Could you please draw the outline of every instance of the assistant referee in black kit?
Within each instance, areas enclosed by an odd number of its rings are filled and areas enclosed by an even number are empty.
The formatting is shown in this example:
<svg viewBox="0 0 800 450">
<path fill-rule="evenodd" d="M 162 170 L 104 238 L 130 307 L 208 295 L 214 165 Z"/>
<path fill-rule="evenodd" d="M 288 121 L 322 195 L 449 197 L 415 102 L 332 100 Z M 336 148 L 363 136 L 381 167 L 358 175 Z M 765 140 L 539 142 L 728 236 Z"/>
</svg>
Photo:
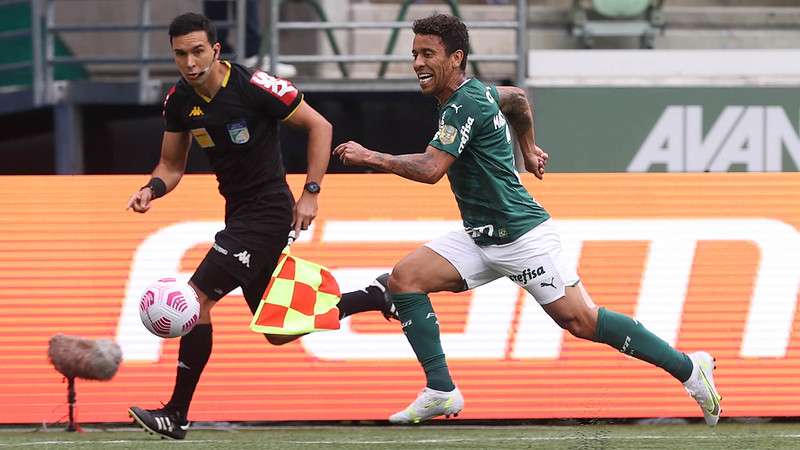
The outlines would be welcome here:
<svg viewBox="0 0 800 450">
<path fill-rule="evenodd" d="M 128 207 L 139 213 L 148 212 L 153 201 L 175 189 L 184 173 L 192 137 L 207 155 L 218 180 L 220 192 L 225 199 L 225 229 L 216 234 L 215 242 L 189 281 L 198 295 L 201 307 L 198 325 L 180 341 L 176 382 L 171 400 L 162 408 L 153 410 L 131 407 L 129 412 L 136 422 L 147 430 L 172 439 L 184 439 L 188 427 L 187 414 L 191 399 L 212 350 L 212 331 L 210 311 L 217 301 L 237 287 L 241 287 L 251 311 L 255 312 L 291 230 L 306 230 L 317 214 L 320 184 L 329 162 L 332 134 L 331 124 L 304 101 L 302 93 L 289 81 L 219 59 L 220 48 L 213 25 L 204 15 L 189 13 L 175 17 L 168 30 L 175 61 L 182 77 L 169 91 L 164 102 L 165 131 L 163 137 L 160 160 L 149 182 L 130 197 Z M 308 167 L 305 187 L 296 204 L 287 184 L 278 141 L 279 121 L 308 132 Z M 271 343 L 281 343 L 281 336 L 267 336 Z"/>
</svg>

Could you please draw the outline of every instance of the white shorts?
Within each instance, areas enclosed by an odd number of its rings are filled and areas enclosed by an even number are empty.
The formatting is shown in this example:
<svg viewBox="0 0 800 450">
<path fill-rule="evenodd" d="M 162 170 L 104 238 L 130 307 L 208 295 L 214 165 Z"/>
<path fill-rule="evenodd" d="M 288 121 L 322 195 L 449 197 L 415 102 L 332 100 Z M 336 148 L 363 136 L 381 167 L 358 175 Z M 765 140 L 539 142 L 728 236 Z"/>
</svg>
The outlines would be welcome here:
<svg viewBox="0 0 800 450">
<path fill-rule="evenodd" d="M 469 290 L 505 276 L 530 293 L 540 305 L 549 304 L 565 295 L 565 286 L 575 286 L 579 280 L 576 270 L 561 257 L 561 244 L 559 234 L 554 224 L 549 219 L 511 243 L 499 245 L 479 246 L 463 230 L 453 231 L 424 245 L 450 262 L 465 281 Z"/>
</svg>

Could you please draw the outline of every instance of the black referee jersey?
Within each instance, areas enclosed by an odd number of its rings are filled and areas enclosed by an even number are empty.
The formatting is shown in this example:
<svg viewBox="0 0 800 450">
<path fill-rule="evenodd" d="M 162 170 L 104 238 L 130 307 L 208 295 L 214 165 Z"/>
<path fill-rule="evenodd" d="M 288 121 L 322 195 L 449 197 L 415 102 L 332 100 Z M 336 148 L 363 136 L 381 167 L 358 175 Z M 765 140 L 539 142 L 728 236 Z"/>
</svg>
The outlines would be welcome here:
<svg viewBox="0 0 800 450">
<path fill-rule="evenodd" d="M 201 149 L 206 153 L 219 184 L 219 190 L 228 203 L 235 203 L 247 198 L 288 189 L 285 179 L 285 172 L 280 151 L 278 128 L 279 121 L 288 118 L 302 101 L 302 95 L 290 81 L 275 77 L 261 71 L 249 69 L 237 64 L 222 61 L 229 69 L 217 94 L 211 98 L 200 95 L 182 78 L 169 91 L 164 102 L 165 130 L 171 132 L 190 132 Z"/>
</svg>

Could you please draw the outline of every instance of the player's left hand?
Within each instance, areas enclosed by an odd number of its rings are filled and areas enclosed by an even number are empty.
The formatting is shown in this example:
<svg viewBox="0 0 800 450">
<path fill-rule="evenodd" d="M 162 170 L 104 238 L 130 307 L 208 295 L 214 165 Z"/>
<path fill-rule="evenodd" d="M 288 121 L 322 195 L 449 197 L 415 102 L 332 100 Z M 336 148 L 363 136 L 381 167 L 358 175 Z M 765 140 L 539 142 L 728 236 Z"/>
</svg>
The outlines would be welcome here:
<svg viewBox="0 0 800 450">
<path fill-rule="evenodd" d="M 536 159 L 536 163 L 532 171 L 537 178 L 542 179 L 544 175 L 546 166 L 549 160 L 549 155 L 545 152 L 537 145 L 534 144 L 534 148 Z"/>
<path fill-rule="evenodd" d="M 336 156 L 338 156 L 344 165 L 363 165 L 371 151 L 367 149 L 358 143 L 353 141 L 349 141 L 338 145 L 333 152 Z"/>
<path fill-rule="evenodd" d="M 316 216 L 318 211 L 317 198 L 318 194 L 311 194 L 304 191 L 300 198 L 294 206 L 292 226 L 294 230 L 296 238 L 299 237 L 301 230 L 307 230 Z"/>
</svg>

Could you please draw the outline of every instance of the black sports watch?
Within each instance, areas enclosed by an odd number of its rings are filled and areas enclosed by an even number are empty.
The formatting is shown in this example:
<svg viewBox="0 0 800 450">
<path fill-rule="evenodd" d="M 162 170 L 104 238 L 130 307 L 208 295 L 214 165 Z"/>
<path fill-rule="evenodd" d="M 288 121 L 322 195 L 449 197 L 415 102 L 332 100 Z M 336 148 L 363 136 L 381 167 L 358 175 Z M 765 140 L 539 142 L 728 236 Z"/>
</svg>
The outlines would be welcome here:
<svg viewBox="0 0 800 450">
<path fill-rule="evenodd" d="M 315 182 L 309 182 L 304 185 L 304 190 L 312 194 L 318 194 L 321 190 L 321 188 L 319 184 Z"/>
</svg>

